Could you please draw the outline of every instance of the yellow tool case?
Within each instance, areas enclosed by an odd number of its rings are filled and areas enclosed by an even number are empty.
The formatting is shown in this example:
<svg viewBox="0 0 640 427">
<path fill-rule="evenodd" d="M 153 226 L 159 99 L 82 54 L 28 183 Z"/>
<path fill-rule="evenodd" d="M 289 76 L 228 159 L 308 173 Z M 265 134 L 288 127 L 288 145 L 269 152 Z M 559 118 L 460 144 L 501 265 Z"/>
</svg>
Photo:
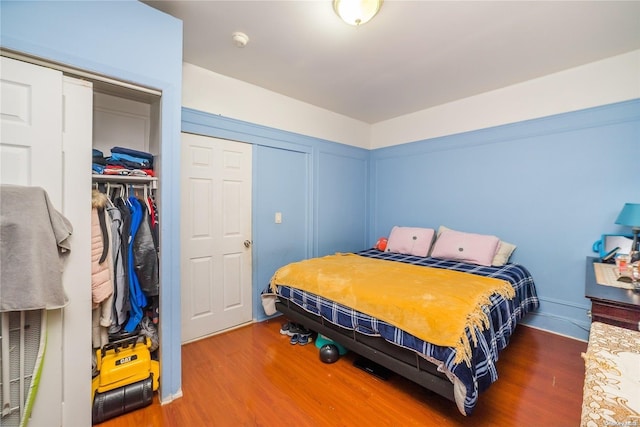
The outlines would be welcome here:
<svg viewBox="0 0 640 427">
<path fill-rule="evenodd" d="M 137 335 L 109 343 L 96 351 L 98 375 L 93 378 L 92 387 L 92 398 L 93 406 L 92 415 L 93 425 L 122 414 L 151 404 L 153 397 L 153 392 L 157 390 L 159 385 L 159 362 L 152 359 L 149 349 L 151 345 L 150 338 Z"/>
</svg>

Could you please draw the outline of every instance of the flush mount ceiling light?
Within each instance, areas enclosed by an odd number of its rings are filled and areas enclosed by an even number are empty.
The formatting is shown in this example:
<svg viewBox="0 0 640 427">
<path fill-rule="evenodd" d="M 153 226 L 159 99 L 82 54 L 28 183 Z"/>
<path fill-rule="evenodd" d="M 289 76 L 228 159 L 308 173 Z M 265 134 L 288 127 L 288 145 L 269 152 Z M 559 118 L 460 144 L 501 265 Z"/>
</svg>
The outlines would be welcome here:
<svg viewBox="0 0 640 427">
<path fill-rule="evenodd" d="M 381 7 L 383 0 L 333 0 L 333 7 L 335 12 L 343 21 L 350 25 L 357 26 L 361 25 L 369 21 L 377 14 Z"/>
</svg>

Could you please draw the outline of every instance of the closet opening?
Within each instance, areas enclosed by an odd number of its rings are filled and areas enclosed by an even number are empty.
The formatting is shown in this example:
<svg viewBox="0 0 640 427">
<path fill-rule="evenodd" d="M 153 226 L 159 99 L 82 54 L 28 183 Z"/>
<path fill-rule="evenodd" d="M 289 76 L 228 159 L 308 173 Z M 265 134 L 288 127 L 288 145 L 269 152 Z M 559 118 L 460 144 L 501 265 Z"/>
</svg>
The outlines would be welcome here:
<svg viewBox="0 0 640 427">
<path fill-rule="evenodd" d="M 98 225 L 110 230 L 106 235 L 110 242 L 102 247 L 110 247 L 112 264 L 106 266 L 111 273 L 113 294 L 96 305 L 97 299 L 94 292 L 92 346 L 96 361 L 92 364 L 92 420 L 97 423 L 152 403 L 153 392 L 159 388 L 160 336 L 160 224 L 162 213 L 158 190 L 161 184 L 161 173 L 159 159 L 161 145 L 160 130 L 160 95 L 103 82 L 95 82 L 93 94 L 92 207 L 98 215 L 97 223 L 92 215 L 92 243 L 102 232 L 95 231 Z M 100 272 L 93 269 L 96 264 L 92 262 L 92 283 Z M 101 314 L 106 311 L 112 316 L 104 322 Z M 96 258 L 92 247 L 92 261 Z"/>
</svg>

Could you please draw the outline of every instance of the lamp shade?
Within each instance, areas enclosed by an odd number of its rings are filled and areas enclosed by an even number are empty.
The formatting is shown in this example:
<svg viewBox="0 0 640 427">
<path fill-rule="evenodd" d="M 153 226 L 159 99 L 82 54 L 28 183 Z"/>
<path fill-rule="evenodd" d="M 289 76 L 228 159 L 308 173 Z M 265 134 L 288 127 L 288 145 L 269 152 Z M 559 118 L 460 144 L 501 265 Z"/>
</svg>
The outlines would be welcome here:
<svg viewBox="0 0 640 427">
<path fill-rule="evenodd" d="M 336 13 L 343 21 L 350 25 L 357 26 L 361 25 L 369 21 L 377 14 L 382 4 L 383 0 L 333 0 L 333 6 Z"/>
<path fill-rule="evenodd" d="M 632 227 L 633 228 L 640 228 L 640 204 L 626 203 L 623 208 L 618 217 L 615 223 L 618 224 Z"/>
</svg>

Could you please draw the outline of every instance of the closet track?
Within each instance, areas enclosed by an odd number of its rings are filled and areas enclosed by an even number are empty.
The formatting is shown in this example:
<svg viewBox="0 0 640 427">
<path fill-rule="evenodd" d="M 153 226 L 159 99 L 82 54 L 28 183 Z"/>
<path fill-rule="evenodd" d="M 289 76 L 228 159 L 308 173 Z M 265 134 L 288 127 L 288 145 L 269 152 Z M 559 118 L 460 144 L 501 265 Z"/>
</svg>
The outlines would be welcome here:
<svg viewBox="0 0 640 427">
<path fill-rule="evenodd" d="M 158 99 L 163 92 L 150 87 L 141 86 L 135 83 L 114 79 L 104 75 L 83 70 L 57 62 L 36 57 L 7 49 L 0 49 L 0 55 L 17 60 L 57 70 L 68 76 L 90 81 L 92 82 L 96 91 L 116 96 L 121 96 L 130 99 L 142 102 L 151 102 Z"/>
</svg>

